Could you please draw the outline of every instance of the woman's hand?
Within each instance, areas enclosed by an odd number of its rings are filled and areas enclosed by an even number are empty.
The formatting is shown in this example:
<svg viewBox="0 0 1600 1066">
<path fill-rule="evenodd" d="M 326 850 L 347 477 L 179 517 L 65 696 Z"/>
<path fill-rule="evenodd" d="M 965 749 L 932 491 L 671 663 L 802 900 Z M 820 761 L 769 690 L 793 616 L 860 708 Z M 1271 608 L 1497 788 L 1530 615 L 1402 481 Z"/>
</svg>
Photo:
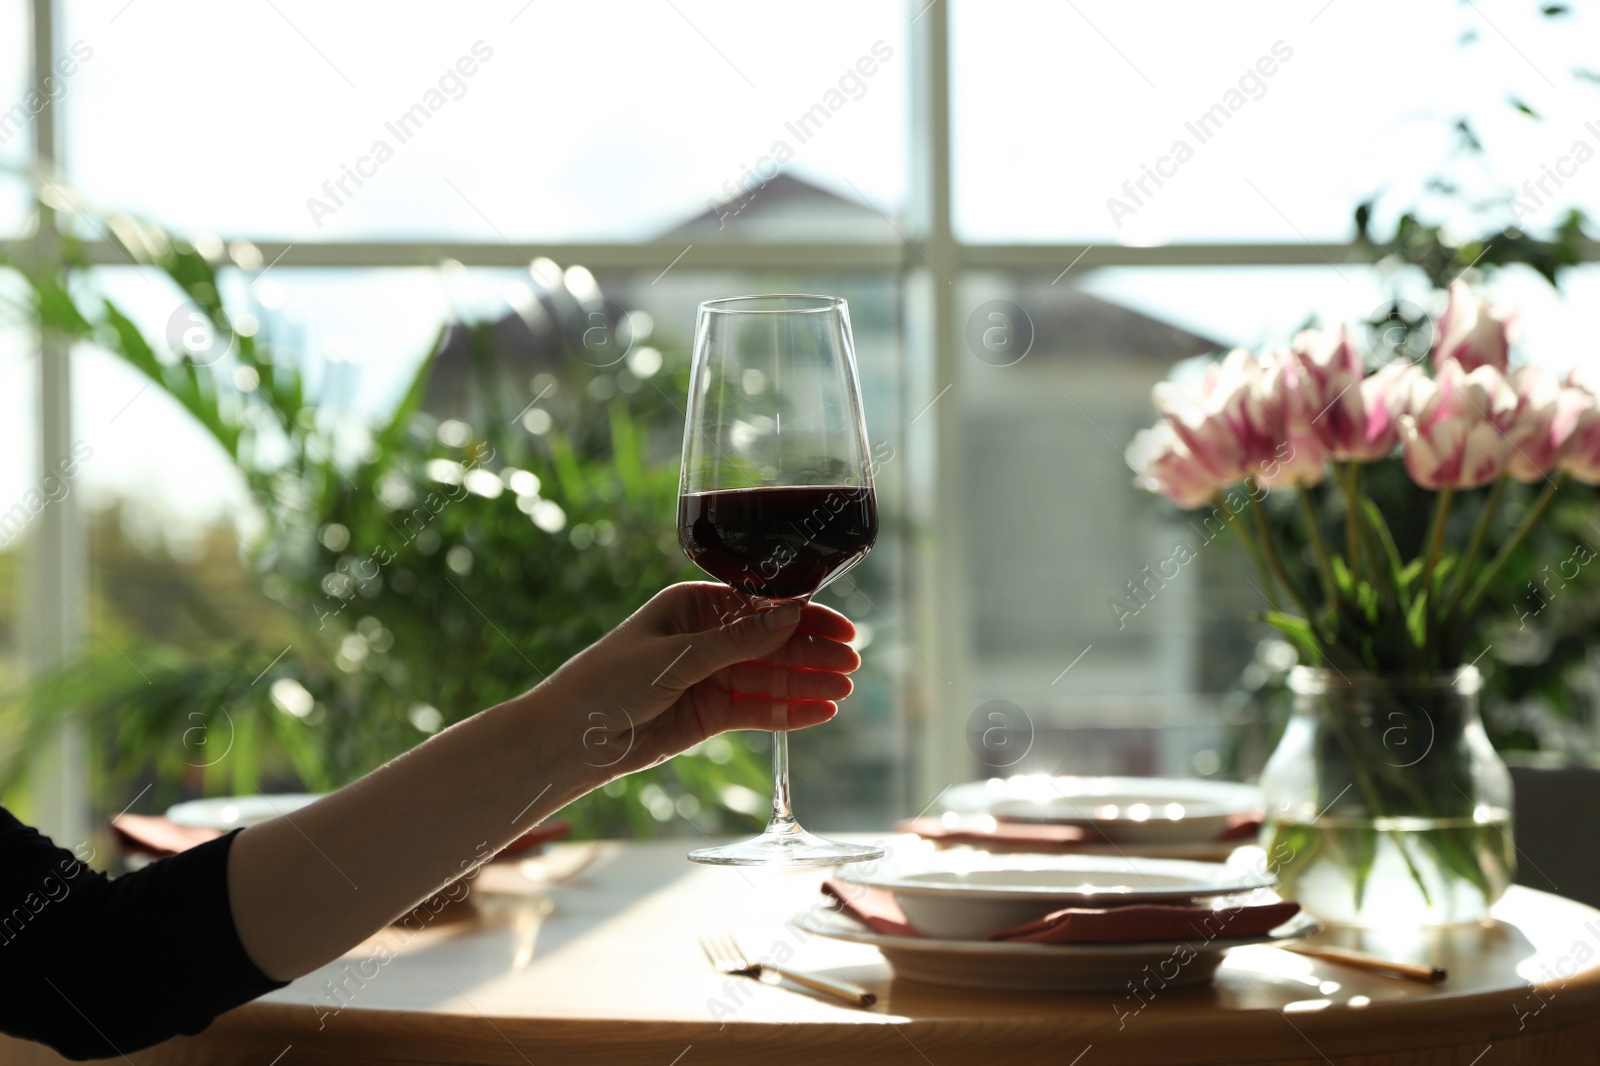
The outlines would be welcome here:
<svg viewBox="0 0 1600 1066">
<path fill-rule="evenodd" d="M 817 604 L 753 614 L 735 591 L 716 584 L 693 583 L 671 586 L 532 691 L 459 722 L 352 784 L 293 813 L 244 830 L 229 851 L 229 901 L 242 945 L 265 974 L 286 981 L 336 957 L 561 807 L 613 777 L 655 764 L 717 733 L 731 729 L 795 729 L 827 721 L 852 687 L 847 675 L 861 660 L 846 644 L 855 630 L 846 618 Z"/>
<path fill-rule="evenodd" d="M 860 657 L 846 644 L 856 633 L 847 618 L 822 605 L 788 606 L 754 613 L 742 595 L 723 585 L 699 582 L 673 585 L 662 591 L 605 637 L 568 663 L 537 691 L 555 697 L 577 715 L 578 743 L 584 762 L 609 778 L 652 766 L 722 731 L 737 729 L 797 729 L 825 722 L 837 713 L 837 702 L 853 690 L 847 675 L 860 665 Z"/>
</svg>

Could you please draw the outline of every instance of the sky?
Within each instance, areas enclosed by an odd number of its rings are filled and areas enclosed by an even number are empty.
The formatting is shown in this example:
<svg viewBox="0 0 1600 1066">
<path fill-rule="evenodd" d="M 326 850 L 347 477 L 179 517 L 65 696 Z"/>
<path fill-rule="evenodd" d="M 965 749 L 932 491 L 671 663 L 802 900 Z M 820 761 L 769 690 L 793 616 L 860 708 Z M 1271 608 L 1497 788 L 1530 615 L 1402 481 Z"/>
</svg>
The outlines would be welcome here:
<svg viewBox="0 0 1600 1066">
<path fill-rule="evenodd" d="M 64 40 L 80 59 L 57 103 L 66 129 L 62 163 L 69 180 L 101 205 L 147 214 L 184 233 L 283 239 L 635 240 L 661 232 L 775 165 L 899 218 L 907 196 L 908 14 L 899 0 L 773 6 L 686 0 L 573 4 L 520 0 L 405 11 L 282 0 L 274 4 L 86 3 L 65 3 Z M 1600 152 L 1600 92 L 1570 76 L 1600 45 L 1595 18 L 1541 19 L 1537 3 L 1355 0 L 1150 5 L 959 0 L 951 8 L 955 215 L 963 239 L 1001 242 L 1332 241 L 1349 237 L 1354 204 L 1377 196 L 1381 227 L 1408 206 L 1442 210 L 1424 187 L 1452 153 L 1451 118 L 1473 113 L 1488 159 L 1457 174 L 1484 203 L 1473 231 L 1511 221 L 1507 191 L 1538 179 L 1584 142 Z M 241 496 L 222 460 L 166 401 L 113 361 L 88 352 L 79 362 L 78 419 L 83 436 L 103 442 L 82 478 L 92 499 L 117 491 L 194 522 L 234 511 Z M 1278 341 L 1314 311 L 1330 322 L 1362 317 L 1387 296 L 1385 281 L 1369 268 L 1082 270 L 1085 288 L 1233 344 Z M 264 291 L 315 358 L 334 352 L 367 395 L 380 395 L 413 366 L 451 305 L 449 285 L 429 269 L 320 273 L 279 268 Z M 1600 284 L 1587 269 L 1560 295 L 1524 271 L 1504 271 L 1495 284 L 1502 299 L 1522 307 L 1525 350 L 1556 366 L 1594 355 L 1586 318 Z M 23 337 L 0 334 L 0 487 L 0 510 L 32 484 L 32 367 Z M 176 297 L 161 281 L 120 269 L 97 280 L 158 332 Z M 1572 202 L 1600 208 L 1600 158 L 1565 165 L 1572 175 L 1528 207 L 1535 229 Z M 22 96 L 23 0 L 0 1 L 0 109 Z M 20 196 L 0 180 L 0 232 L 17 227 Z M 820 103 L 831 115 L 821 128 L 802 132 L 797 121 Z M 398 121 L 420 103 L 430 116 L 403 129 Z M 1228 114 L 1203 130 L 1195 123 L 1217 104 Z M 21 137 L 0 144 L 0 158 L 13 158 Z"/>
</svg>

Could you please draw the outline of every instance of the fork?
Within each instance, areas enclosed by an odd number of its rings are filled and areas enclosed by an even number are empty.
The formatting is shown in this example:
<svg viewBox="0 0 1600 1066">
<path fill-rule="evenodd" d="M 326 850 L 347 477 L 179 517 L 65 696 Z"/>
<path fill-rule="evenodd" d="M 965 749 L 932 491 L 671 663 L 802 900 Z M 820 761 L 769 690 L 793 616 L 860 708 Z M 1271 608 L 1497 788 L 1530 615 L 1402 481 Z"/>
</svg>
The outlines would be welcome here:
<svg viewBox="0 0 1600 1066">
<path fill-rule="evenodd" d="M 711 964 L 720 972 L 759 979 L 764 972 L 770 972 L 813 990 L 830 995 L 854 1006 L 872 1006 L 876 1001 L 876 996 L 850 983 L 748 960 L 731 935 L 723 934 L 699 939 L 699 943 Z"/>
</svg>

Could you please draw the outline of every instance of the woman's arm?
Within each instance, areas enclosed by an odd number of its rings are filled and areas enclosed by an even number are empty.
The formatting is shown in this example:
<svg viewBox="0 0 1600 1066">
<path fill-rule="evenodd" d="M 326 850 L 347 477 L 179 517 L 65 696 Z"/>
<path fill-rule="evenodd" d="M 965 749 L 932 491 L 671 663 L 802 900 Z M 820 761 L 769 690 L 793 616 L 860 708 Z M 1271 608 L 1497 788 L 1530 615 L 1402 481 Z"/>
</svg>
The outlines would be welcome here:
<svg viewBox="0 0 1600 1066">
<path fill-rule="evenodd" d="M 334 794 L 286 816 L 246 830 L 235 839 L 228 859 L 228 892 L 237 933 L 248 955 L 268 977 L 286 981 L 337 957 L 565 805 L 616 776 L 654 765 L 716 733 L 731 729 L 801 728 L 831 719 L 851 685 L 846 675 L 860 664 L 847 642 L 855 632 L 844 616 L 815 604 L 750 615 L 732 590 L 703 582 L 672 586 L 533 690 L 459 723 Z"/>
</svg>

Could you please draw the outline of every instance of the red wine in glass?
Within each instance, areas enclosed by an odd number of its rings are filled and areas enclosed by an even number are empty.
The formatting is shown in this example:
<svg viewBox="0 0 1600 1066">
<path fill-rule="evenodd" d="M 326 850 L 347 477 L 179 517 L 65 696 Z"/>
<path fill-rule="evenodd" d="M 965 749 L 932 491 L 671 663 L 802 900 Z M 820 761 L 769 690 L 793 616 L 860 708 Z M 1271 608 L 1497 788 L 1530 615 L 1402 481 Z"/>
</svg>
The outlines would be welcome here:
<svg viewBox="0 0 1600 1066">
<path fill-rule="evenodd" d="M 678 523 L 682 545 L 690 559 L 712 576 L 758 600 L 786 600 L 806 598 L 863 559 L 877 537 L 878 521 L 875 493 L 869 486 L 780 486 L 731 489 L 686 494 L 680 498 Z"/>
<path fill-rule="evenodd" d="M 687 555 L 707 573 L 740 593 L 752 612 L 785 602 L 804 602 L 864 558 L 877 538 L 878 516 L 848 310 L 844 300 L 829 296 L 775 295 L 714 300 L 701 303 L 696 327 L 678 511 L 679 541 Z M 793 813 L 789 798 L 787 670 L 778 670 L 771 693 L 775 787 L 767 830 L 752 840 L 694 851 L 691 860 L 719 865 L 819 865 L 882 858 L 883 848 L 828 840 L 802 830 Z"/>
</svg>

